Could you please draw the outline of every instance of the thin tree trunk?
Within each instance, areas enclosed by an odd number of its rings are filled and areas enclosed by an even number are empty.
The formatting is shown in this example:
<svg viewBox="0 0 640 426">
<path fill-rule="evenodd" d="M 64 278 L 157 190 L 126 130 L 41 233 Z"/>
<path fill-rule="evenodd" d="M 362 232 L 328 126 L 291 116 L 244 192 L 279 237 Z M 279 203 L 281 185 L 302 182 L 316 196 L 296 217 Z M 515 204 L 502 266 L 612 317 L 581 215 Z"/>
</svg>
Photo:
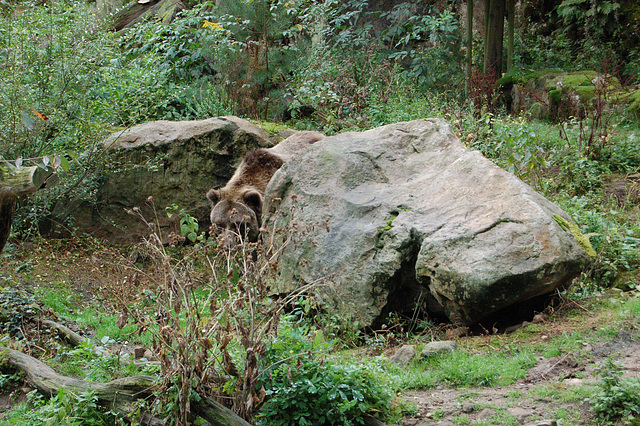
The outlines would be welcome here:
<svg viewBox="0 0 640 426">
<path fill-rule="evenodd" d="M 507 0 L 507 13 L 508 17 L 507 40 L 507 72 L 511 71 L 514 65 L 514 37 L 515 15 L 515 0 Z"/>
<path fill-rule="evenodd" d="M 467 73 L 466 88 L 467 96 L 469 93 L 469 82 L 471 78 L 472 68 L 472 52 L 473 30 L 473 0 L 467 0 L 467 22 L 466 57 L 466 69 Z"/>
<path fill-rule="evenodd" d="M 483 48 L 484 50 L 482 56 L 486 58 L 488 50 L 488 45 L 489 23 L 489 12 L 491 4 L 491 0 L 484 0 L 484 31 L 483 44 L 484 44 Z M 485 66 L 485 62 L 483 62 L 483 72 L 487 72 Z"/>
</svg>

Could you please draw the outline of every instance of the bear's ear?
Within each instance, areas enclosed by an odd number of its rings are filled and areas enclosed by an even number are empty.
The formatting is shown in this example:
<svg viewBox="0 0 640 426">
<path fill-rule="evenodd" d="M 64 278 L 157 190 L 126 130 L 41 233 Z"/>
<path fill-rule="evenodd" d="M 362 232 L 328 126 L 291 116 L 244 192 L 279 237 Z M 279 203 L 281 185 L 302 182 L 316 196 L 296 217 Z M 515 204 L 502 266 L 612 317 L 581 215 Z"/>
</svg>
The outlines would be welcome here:
<svg viewBox="0 0 640 426">
<path fill-rule="evenodd" d="M 220 201 L 221 195 L 220 190 L 210 189 L 207 193 L 207 197 L 211 202 L 214 206 L 215 205 Z"/>
<path fill-rule="evenodd" d="M 252 190 L 246 192 L 243 196 L 243 203 L 256 212 L 259 216 L 261 212 L 262 204 L 262 196 L 258 191 Z"/>
</svg>

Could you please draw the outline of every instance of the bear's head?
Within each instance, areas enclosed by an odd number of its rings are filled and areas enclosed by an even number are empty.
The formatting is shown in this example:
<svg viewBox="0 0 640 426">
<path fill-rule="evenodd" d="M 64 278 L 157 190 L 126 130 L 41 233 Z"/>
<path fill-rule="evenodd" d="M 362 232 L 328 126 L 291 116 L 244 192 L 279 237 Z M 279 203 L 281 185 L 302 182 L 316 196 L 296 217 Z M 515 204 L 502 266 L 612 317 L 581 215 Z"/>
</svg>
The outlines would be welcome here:
<svg viewBox="0 0 640 426">
<path fill-rule="evenodd" d="M 234 247 L 241 241 L 254 242 L 258 240 L 262 208 L 262 195 L 256 189 L 247 189 L 238 194 L 230 194 L 224 188 L 216 190 L 212 188 L 207 194 L 207 198 L 212 202 L 212 208 L 210 216 L 211 221 L 214 230 L 222 240 L 223 244 L 228 248 Z"/>
</svg>

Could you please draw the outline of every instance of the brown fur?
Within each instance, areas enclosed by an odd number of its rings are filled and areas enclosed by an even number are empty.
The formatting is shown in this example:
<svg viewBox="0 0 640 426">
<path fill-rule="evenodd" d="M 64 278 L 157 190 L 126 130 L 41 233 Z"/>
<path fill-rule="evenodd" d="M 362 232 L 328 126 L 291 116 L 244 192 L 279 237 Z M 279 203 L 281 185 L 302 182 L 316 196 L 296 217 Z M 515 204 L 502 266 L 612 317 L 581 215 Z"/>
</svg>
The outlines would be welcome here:
<svg viewBox="0 0 640 426">
<path fill-rule="evenodd" d="M 219 190 L 212 189 L 208 191 L 207 198 L 212 202 L 211 221 L 214 229 L 221 232 L 224 244 L 231 247 L 236 243 L 238 238 L 242 239 L 247 238 L 251 241 L 257 241 L 260 226 L 264 193 L 269 182 L 278 169 L 287 161 L 310 145 L 325 137 L 319 133 L 307 131 L 296 133 L 272 148 L 255 150 L 248 154 L 225 186 Z"/>
</svg>

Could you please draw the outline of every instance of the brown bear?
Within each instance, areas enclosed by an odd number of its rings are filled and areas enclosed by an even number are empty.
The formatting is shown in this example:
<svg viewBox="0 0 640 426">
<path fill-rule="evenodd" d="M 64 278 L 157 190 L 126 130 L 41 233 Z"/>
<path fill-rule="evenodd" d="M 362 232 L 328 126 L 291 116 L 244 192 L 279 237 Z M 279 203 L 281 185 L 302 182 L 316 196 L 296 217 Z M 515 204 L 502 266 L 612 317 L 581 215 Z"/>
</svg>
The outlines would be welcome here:
<svg viewBox="0 0 640 426">
<path fill-rule="evenodd" d="M 220 235 L 225 246 L 229 248 L 235 246 L 239 240 L 247 239 L 252 242 L 257 241 L 260 227 L 264 192 L 269 182 L 275 173 L 283 164 L 294 156 L 301 153 L 306 147 L 324 138 L 321 133 L 310 131 L 302 131 L 294 134 L 273 147 L 266 149 L 259 149 L 248 153 L 227 184 L 223 188 L 208 190 L 207 197 L 212 203 L 211 215 L 212 229 Z"/>
</svg>

